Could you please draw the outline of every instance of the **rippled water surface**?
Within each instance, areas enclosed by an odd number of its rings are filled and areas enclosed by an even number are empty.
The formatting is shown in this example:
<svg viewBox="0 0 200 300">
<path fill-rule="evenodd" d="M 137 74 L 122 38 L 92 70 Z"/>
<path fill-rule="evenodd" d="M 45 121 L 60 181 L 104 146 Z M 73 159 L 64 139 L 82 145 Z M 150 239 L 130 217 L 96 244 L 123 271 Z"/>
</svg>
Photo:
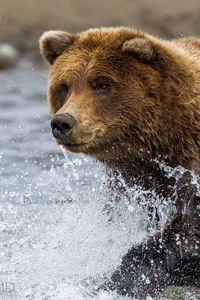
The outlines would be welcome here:
<svg viewBox="0 0 200 300">
<path fill-rule="evenodd" d="M 0 73 L 1 90 L 0 95 L 0 173 L 1 177 L 0 186 L 0 299 L 13 299 L 17 300 L 30 299 L 82 300 L 97 299 L 127 299 L 116 295 L 103 293 L 95 296 L 91 294 L 93 289 L 100 284 L 103 277 L 112 273 L 117 267 L 123 255 L 133 243 L 138 243 L 146 237 L 146 226 L 145 215 L 135 203 L 127 204 L 125 200 L 120 208 L 120 213 L 114 213 L 112 222 L 108 222 L 108 216 L 101 212 L 108 200 L 108 193 L 105 183 L 104 168 L 91 159 L 82 155 L 74 155 L 70 153 L 65 153 L 54 143 L 50 130 L 50 118 L 45 95 L 47 76 L 47 71 L 36 71 L 27 63 L 23 63 L 17 69 Z"/>
</svg>

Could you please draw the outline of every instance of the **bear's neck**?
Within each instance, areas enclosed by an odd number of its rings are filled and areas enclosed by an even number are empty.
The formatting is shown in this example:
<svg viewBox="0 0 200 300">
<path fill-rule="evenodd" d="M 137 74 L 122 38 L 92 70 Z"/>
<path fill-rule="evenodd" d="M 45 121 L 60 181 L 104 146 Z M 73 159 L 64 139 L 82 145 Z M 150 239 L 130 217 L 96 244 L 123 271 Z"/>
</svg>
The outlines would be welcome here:
<svg viewBox="0 0 200 300">
<path fill-rule="evenodd" d="M 120 174 L 125 180 L 129 184 L 143 181 L 148 182 L 149 180 L 151 186 L 153 180 L 158 183 L 163 180 L 163 178 L 166 174 L 165 167 L 170 167 L 170 169 L 180 166 L 186 169 L 194 171 L 196 174 L 200 174 L 200 163 L 198 157 L 194 159 L 193 156 L 194 152 L 190 155 L 189 151 L 187 156 L 184 148 L 180 154 L 177 152 L 174 153 L 174 157 L 168 155 L 161 149 L 153 153 L 150 151 L 142 152 L 141 156 L 141 152 L 137 155 L 139 151 L 128 152 L 126 153 L 123 148 L 119 148 L 121 149 L 116 153 L 111 153 L 107 156 L 102 156 L 96 157 L 97 160 L 104 164 L 109 172 L 114 173 Z M 177 149 L 179 147 L 176 145 Z M 129 151 L 131 148 L 129 146 Z"/>
<path fill-rule="evenodd" d="M 136 184 L 140 186 L 145 190 L 153 190 L 159 194 L 162 192 L 163 195 L 170 193 L 169 187 L 174 185 L 175 180 L 172 176 L 168 176 L 168 173 L 161 163 L 155 160 L 156 161 L 135 160 L 135 162 L 125 161 L 123 162 L 122 160 L 117 162 L 109 161 L 104 162 L 105 166 L 106 164 L 107 174 L 110 182 L 112 186 L 116 184 L 122 177 L 127 187 L 132 187 Z"/>
<path fill-rule="evenodd" d="M 157 160 L 146 159 L 138 158 L 137 159 L 129 153 L 129 157 L 128 155 L 124 155 L 120 156 L 113 155 L 110 157 L 98 157 L 98 159 L 96 159 L 105 165 L 107 170 L 112 173 L 112 172 L 120 175 L 128 182 L 134 180 L 139 180 L 147 176 L 151 176 L 151 175 L 155 174 L 155 170 L 158 170 L 158 164 Z"/>
</svg>

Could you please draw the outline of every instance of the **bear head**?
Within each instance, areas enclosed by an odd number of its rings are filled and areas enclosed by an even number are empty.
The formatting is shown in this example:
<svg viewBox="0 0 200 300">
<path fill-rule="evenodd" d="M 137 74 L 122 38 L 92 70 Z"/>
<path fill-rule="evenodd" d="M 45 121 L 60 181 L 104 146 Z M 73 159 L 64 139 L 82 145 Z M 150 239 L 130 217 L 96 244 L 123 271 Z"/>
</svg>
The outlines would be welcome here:
<svg viewBox="0 0 200 300">
<path fill-rule="evenodd" d="M 51 65 L 48 87 L 48 98 L 50 109 L 54 116 L 52 123 L 52 130 L 58 144 L 73 152 L 81 152 L 91 155 L 108 164 L 115 165 L 117 161 L 123 161 L 154 158 L 158 155 L 172 157 L 174 153 L 173 145 L 178 148 L 178 137 L 183 131 L 181 127 L 174 128 L 175 113 L 179 121 L 180 116 L 179 109 L 184 116 L 185 109 L 182 102 L 185 98 L 180 96 L 184 82 L 188 82 L 188 76 L 184 62 L 181 67 L 182 57 L 172 44 L 169 48 L 169 42 L 162 42 L 150 35 L 131 29 L 123 28 L 105 28 L 88 30 L 79 34 L 73 34 L 62 31 L 50 31 L 43 34 L 40 40 L 40 48 L 43 55 Z M 189 84 L 185 84 L 184 89 L 185 95 L 192 88 Z"/>
</svg>

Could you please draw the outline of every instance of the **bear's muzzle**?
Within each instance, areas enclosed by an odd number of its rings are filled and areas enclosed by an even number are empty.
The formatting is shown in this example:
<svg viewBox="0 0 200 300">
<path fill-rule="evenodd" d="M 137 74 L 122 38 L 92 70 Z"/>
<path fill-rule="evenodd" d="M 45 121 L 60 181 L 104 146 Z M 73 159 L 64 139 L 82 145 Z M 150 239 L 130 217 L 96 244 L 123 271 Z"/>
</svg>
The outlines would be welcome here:
<svg viewBox="0 0 200 300">
<path fill-rule="evenodd" d="M 65 142 L 70 139 L 70 136 L 76 123 L 76 122 L 75 118 L 71 115 L 67 113 L 63 114 L 61 114 L 55 115 L 51 122 L 51 124 L 52 132 L 55 138 L 57 138 L 62 141 L 66 141 Z"/>
</svg>

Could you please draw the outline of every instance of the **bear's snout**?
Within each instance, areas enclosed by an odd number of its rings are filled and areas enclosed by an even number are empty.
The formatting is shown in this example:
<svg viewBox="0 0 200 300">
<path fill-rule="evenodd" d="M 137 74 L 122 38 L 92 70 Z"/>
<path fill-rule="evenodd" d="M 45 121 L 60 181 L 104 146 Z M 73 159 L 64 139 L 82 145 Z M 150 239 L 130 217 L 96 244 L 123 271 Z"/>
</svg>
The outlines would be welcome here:
<svg viewBox="0 0 200 300">
<path fill-rule="evenodd" d="M 66 139 L 72 131 L 74 126 L 75 126 L 76 121 L 75 118 L 71 115 L 66 113 L 64 114 L 55 115 L 51 122 L 52 134 L 53 132 L 54 137 L 59 139 L 62 140 L 66 140 Z"/>
</svg>

